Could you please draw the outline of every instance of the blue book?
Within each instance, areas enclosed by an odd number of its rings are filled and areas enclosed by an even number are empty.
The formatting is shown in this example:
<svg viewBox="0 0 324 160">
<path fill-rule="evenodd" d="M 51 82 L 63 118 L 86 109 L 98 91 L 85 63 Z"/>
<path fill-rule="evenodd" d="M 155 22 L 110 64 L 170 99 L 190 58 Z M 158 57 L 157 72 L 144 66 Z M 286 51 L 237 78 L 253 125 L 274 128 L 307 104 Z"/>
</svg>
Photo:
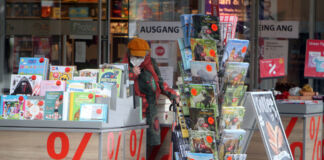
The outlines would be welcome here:
<svg viewBox="0 0 324 160">
<path fill-rule="evenodd" d="M 107 104 L 106 104 L 81 104 L 80 113 L 80 121 L 99 121 L 106 122 L 107 124 L 108 106 Z"/>
<path fill-rule="evenodd" d="M 190 68 L 190 61 L 192 61 L 192 53 L 190 48 L 186 48 L 184 45 L 184 40 L 185 39 L 182 38 L 178 39 L 178 42 L 179 48 L 181 52 L 181 54 L 183 65 L 184 70 L 189 70 Z"/>
<path fill-rule="evenodd" d="M 243 62 L 245 57 L 247 53 L 247 51 L 249 44 L 249 40 L 231 39 L 229 39 L 225 48 L 223 56 L 221 63 L 221 68 L 223 68 L 227 62 Z"/>
<path fill-rule="evenodd" d="M 189 156 L 187 158 L 191 160 L 191 159 L 198 160 L 214 160 L 214 156 L 213 154 L 203 153 L 193 153 L 189 152 L 187 155 Z"/>
<path fill-rule="evenodd" d="M 49 60 L 46 58 L 27 57 L 26 57 L 21 57 L 20 60 L 18 74 L 25 75 L 41 75 L 43 76 L 43 80 L 45 80 L 47 79 L 48 69 Z"/>
<path fill-rule="evenodd" d="M 1 95 L 0 115 L 0 119 L 20 119 L 20 120 L 24 119 L 25 105 L 25 101 L 26 103 L 27 96 L 17 95 L 3 95 L 2 97 Z"/>
</svg>

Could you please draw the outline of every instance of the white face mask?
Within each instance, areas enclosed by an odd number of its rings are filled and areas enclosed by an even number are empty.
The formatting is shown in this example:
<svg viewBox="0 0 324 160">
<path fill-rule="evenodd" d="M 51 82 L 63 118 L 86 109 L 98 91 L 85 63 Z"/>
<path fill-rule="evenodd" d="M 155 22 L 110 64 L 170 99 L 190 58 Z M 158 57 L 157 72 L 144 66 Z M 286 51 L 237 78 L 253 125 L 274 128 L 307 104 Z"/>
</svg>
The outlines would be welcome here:
<svg viewBox="0 0 324 160">
<path fill-rule="evenodd" d="M 131 62 L 133 66 L 139 66 L 143 63 L 141 62 L 144 62 L 145 57 L 141 58 L 131 56 L 130 58 L 130 62 Z"/>
</svg>

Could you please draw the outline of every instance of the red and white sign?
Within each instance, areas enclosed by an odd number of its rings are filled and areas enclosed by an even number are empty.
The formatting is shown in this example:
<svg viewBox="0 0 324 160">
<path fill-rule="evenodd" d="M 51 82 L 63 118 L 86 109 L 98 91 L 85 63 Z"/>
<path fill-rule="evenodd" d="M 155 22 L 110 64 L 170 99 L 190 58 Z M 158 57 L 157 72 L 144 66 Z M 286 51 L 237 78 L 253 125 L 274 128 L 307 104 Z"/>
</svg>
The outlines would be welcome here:
<svg viewBox="0 0 324 160">
<path fill-rule="evenodd" d="M 273 59 L 264 59 L 260 60 L 260 77 L 263 78 L 279 77 L 283 77 L 285 74 L 285 69 L 284 58 L 277 58 Z"/>
<path fill-rule="evenodd" d="M 152 51 L 151 57 L 155 59 L 158 63 L 168 63 L 169 61 L 169 54 L 168 56 L 169 52 L 169 44 L 167 43 L 152 43 L 151 51 Z"/>
<path fill-rule="evenodd" d="M 324 78 L 324 72 L 317 72 L 316 69 L 316 59 L 324 57 L 324 40 L 307 40 L 306 56 L 305 61 L 305 65 L 304 76 L 307 77 L 317 77 Z"/>
</svg>

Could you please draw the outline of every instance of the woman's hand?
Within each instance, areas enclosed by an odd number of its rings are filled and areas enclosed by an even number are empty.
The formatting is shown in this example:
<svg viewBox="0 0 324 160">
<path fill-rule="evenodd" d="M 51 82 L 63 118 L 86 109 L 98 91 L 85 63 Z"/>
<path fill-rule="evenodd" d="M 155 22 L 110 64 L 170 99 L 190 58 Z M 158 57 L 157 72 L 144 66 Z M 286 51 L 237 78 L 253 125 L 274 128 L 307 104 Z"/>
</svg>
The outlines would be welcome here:
<svg viewBox="0 0 324 160">
<path fill-rule="evenodd" d="M 141 72 L 141 71 L 140 67 L 136 66 L 134 67 L 133 68 L 133 72 L 137 77 Z"/>
</svg>

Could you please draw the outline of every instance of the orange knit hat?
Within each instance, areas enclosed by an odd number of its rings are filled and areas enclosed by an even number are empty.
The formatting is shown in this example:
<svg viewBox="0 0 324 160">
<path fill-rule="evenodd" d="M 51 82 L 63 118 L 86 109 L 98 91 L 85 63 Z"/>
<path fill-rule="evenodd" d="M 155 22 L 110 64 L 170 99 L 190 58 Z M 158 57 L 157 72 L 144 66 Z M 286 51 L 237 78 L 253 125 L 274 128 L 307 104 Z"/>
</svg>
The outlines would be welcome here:
<svg viewBox="0 0 324 160">
<path fill-rule="evenodd" d="M 128 47 L 130 51 L 130 54 L 133 56 L 138 56 L 142 57 L 146 56 L 146 52 L 149 50 L 150 50 L 149 44 L 144 40 L 139 38 L 135 38 L 133 39 L 128 43 Z"/>
</svg>

